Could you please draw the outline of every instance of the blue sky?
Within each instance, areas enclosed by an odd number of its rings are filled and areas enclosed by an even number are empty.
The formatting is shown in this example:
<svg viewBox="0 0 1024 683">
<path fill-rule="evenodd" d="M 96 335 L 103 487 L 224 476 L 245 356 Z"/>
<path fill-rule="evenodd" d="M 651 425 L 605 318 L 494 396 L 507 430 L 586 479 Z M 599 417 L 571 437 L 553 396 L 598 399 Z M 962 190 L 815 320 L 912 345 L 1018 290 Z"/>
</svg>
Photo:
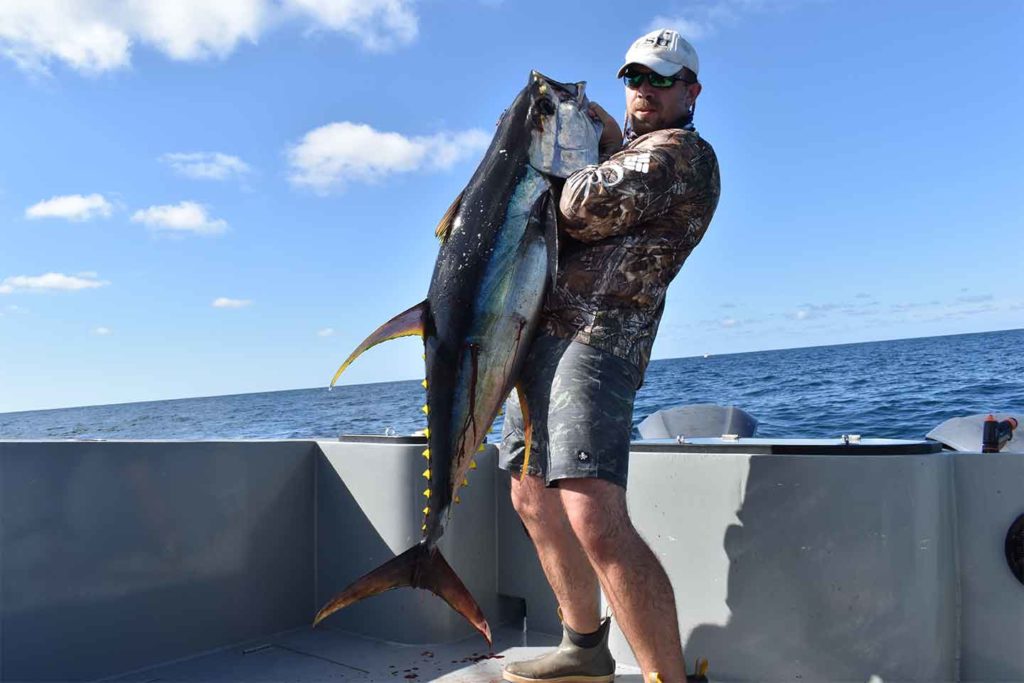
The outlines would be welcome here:
<svg viewBox="0 0 1024 683">
<path fill-rule="evenodd" d="M 614 75 L 631 40 L 657 25 L 679 27 L 700 51 L 704 89 L 697 111 L 698 129 L 716 147 L 722 171 L 722 199 L 710 230 L 671 288 L 654 357 L 675 357 L 1024 327 L 1021 255 L 1024 221 L 1024 143 L 1020 37 L 1024 32 L 1024 5 L 1015 0 L 973 3 L 812 0 L 709 0 L 705 2 L 540 2 L 504 0 L 238 0 L 159 2 L 4 0 L 0 16 L 0 411 L 324 386 L 343 357 L 378 324 L 424 298 L 436 254 L 433 226 L 474 170 L 498 117 L 534 68 L 562 81 L 588 80 L 588 94 L 620 119 L 624 94 Z M 371 350 L 346 373 L 344 384 L 421 377 L 420 342 L 407 338 Z"/>
</svg>

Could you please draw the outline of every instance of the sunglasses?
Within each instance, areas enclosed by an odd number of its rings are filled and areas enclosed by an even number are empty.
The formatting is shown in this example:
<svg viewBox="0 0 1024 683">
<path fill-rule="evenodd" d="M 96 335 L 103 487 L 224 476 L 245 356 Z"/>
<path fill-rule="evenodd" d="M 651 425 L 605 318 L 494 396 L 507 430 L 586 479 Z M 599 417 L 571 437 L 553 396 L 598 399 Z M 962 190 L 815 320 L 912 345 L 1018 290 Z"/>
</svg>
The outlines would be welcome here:
<svg viewBox="0 0 1024 683">
<path fill-rule="evenodd" d="M 654 88 L 661 89 L 670 88 L 677 81 L 681 81 L 687 84 L 691 84 L 693 82 L 686 79 L 673 76 L 662 76 L 652 71 L 647 73 L 642 73 L 628 72 L 624 74 L 623 81 L 626 86 L 631 89 L 639 89 L 645 80 Z"/>
</svg>

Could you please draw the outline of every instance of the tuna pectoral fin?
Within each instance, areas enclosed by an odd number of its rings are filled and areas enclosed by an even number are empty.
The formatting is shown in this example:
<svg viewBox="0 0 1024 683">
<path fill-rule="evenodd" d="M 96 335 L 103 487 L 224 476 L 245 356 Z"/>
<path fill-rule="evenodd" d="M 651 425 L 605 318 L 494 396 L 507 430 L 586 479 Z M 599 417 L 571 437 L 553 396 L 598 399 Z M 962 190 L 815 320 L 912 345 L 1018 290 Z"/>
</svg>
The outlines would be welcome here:
<svg viewBox="0 0 1024 683">
<path fill-rule="evenodd" d="M 526 476 L 531 454 L 532 430 L 532 421 L 530 416 L 530 412 L 526 398 L 525 391 L 521 386 L 517 385 L 516 389 L 518 396 L 523 420 L 524 430 L 524 440 L 525 446 L 524 451 L 524 458 L 520 474 L 520 481 Z"/>
<path fill-rule="evenodd" d="M 426 300 L 397 315 L 382 325 L 369 336 L 354 350 L 337 371 L 330 382 L 330 387 L 334 385 L 341 374 L 359 355 L 371 347 L 388 340 L 406 336 L 423 335 L 425 321 L 428 314 L 428 304 Z"/>
<path fill-rule="evenodd" d="M 547 192 L 541 210 L 541 214 L 544 225 L 544 238 L 547 246 L 548 264 L 548 272 L 550 285 L 553 289 L 556 284 L 558 268 L 558 239 L 557 198 L 553 193 Z"/>
<path fill-rule="evenodd" d="M 314 620 L 314 626 L 333 613 L 362 599 L 396 588 L 408 586 L 429 590 L 443 599 L 485 637 L 489 646 L 492 642 L 490 629 L 480 607 L 436 547 L 430 549 L 424 541 L 413 547 L 357 580 L 333 598 L 319 611 Z"/>
</svg>

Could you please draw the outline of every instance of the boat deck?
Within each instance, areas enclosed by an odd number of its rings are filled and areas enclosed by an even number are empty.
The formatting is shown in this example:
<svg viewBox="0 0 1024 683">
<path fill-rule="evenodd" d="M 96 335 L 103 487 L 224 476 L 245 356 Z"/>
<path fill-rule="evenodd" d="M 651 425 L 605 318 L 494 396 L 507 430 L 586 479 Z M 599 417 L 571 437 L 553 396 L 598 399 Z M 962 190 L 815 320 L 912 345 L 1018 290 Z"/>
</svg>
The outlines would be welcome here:
<svg viewBox="0 0 1024 683">
<path fill-rule="evenodd" d="M 138 683 L 245 681 L 286 681 L 298 683 L 329 681 L 392 682 L 482 683 L 500 681 L 502 668 L 506 662 L 538 656 L 560 641 L 556 636 L 535 632 L 525 633 L 520 629 L 505 626 L 495 630 L 493 651 L 488 650 L 479 635 L 444 645 L 409 645 L 390 643 L 323 627 L 312 629 L 305 627 L 249 643 L 107 680 Z M 620 683 L 642 683 L 641 672 L 634 667 L 619 665 L 616 680 Z"/>
<path fill-rule="evenodd" d="M 411 437 L 367 437 L 368 441 L 80 442 L 0 442 L 0 681 L 447 681 L 498 681 L 503 664 L 538 655 L 560 632 L 554 597 L 511 501 L 508 473 L 497 470 L 496 448 L 486 448 L 438 547 L 496 628 L 494 657 L 464 619 L 426 590 L 397 589 L 347 607 L 315 631 L 309 627 L 315 613 L 339 589 L 413 545 L 421 536 L 424 440 Z M 675 591 L 685 652 L 710 659 L 714 680 L 1024 682 L 1024 624 L 1018 553 L 1024 491 L 1024 460 L 1019 453 L 919 452 L 919 441 L 881 445 L 869 439 L 767 442 L 740 438 L 703 443 L 633 442 L 627 500 L 632 520 L 662 563 Z M 617 662 L 637 664 L 614 620 L 608 642 Z M 639 672 L 619 669 L 627 682 L 641 683 Z M 523 640 L 522 615 L 527 615 L 530 634 Z"/>
</svg>

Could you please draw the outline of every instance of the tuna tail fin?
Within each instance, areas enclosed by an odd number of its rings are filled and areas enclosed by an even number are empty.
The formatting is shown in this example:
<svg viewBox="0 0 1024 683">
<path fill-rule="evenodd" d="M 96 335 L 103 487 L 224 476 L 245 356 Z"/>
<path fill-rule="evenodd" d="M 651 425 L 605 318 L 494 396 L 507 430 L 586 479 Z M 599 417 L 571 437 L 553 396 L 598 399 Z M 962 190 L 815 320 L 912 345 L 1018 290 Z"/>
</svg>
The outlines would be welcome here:
<svg viewBox="0 0 1024 683">
<path fill-rule="evenodd" d="M 397 588 L 407 586 L 429 590 L 443 599 L 457 612 L 465 618 L 486 640 L 489 647 L 492 643 L 490 628 L 478 604 L 436 547 L 431 547 L 425 542 L 421 542 L 357 580 L 330 600 L 317 614 L 313 623 L 314 627 L 331 614 L 364 598 Z"/>
<path fill-rule="evenodd" d="M 401 337 L 418 335 L 423 336 L 425 321 L 429 312 L 428 302 L 424 301 L 400 313 L 382 325 L 370 335 L 354 350 L 337 371 L 330 382 L 332 387 L 346 368 L 360 355 L 368 349 L 382 342 Z"/>
</svg>

